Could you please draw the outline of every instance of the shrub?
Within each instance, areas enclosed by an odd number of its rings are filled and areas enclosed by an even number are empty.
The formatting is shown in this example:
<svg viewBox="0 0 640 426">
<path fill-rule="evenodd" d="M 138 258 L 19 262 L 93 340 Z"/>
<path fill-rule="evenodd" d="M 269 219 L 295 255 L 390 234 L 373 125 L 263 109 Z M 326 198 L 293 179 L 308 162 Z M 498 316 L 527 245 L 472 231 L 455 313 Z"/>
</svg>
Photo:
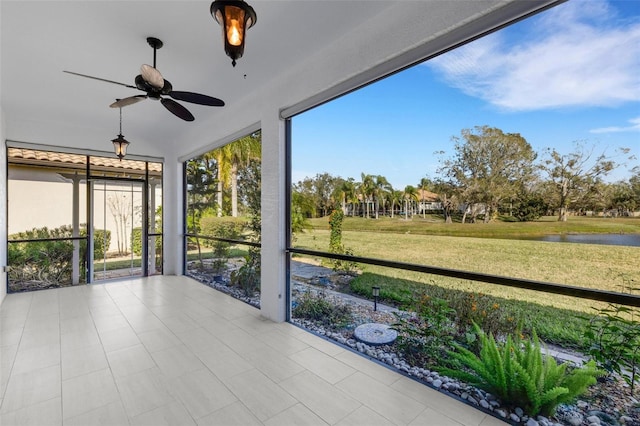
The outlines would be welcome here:
<svg viewBox="0 0 640 426">
<path fill-rule="evenodd" d="M 297 305 L 292 310 L 292 314 L 295 318 L 304 319 L 321 323 L 323 326 L 334 329 L 341 328 L 352 322 L 352 314 L 351 309 L 348 305 L 340 304 L 334 304 L 328 300 L 323 292 L 317 295 L 306 293 L 299 298 Z"/>
<path fill-rule="evenodd" d="M 21 291 L 23 282 L 39 282 L 44 284 L 40 287 L 69 285 L 71 283 L 73 247 L 73 240 L 47 241 L 37 241 L 52 238 L 71 238 L 73 234 L 73 228 L 68 225 L 57 228 L 37 228 L 11 235 L 8 240 L 35 240 L 30 242 L 16 243 L 9 243 L 7 251 L 7 262 L 9 270 L 10 291 Z M 97 259 L 102 257 L 110 243 L 111 232 L 102 230 L 94 230 L 94 258 Z M 83 276 L 86 270 L 86 240 L 80 240 L 79 248 L 80 254 L 80 275 Z M 81 237 L 87 236 L 86 225 L 81 225 L 79 232 Z"/>
<path fill-rule="evenodd" d="M 500 302 L 497 298 L 481 293 L 453 292 L 449 292 L 446 296 L 451 306 L 457 314 L 458 334 L 464 334 L 472 330 L 474 323 L 478 324 L 481 329 L 490 334 L 497 335 L 511 333 L 515 331 L 517 323 L 517 319 L 506 314 L 505 310 L 501 308 Z"/>
<path fill-rule="evenodd" d="M 451 347 L 455 331 L 455 327 L 452 320 L 456 312 L 449 307 L 445 300 L 424 295 L 414 305 L 411 309 L 416 315 L 407 315 L 402 313 L 396 314 L 397 322 L 392 326 L 398 333 L 396 344 L 403 357 L 413 364 L 425 366 L 436 364 Z"/>
<path fill-rule="evenodd" d="M 479 356 L 459 345 L 455 345 L 456 350 L 448 353 L 466 369 L 450 368 L 439 369 L 444 374 L 461 379 L 494 395 L 501 399 L 503 403 L 522 408 L 531 416 L 539 414 L 552 416 L 558 404 L 568 402 L 586 391 L 587 387 L 596 383 L 596 377 L 603 374 L 597 368 L 595 362 L 591 361 L 581 367 L 569 369 L 566 363 L 558 365 L 553 357 L 542 354 L 539 340 L 534 330 L 532 339 L 521 339 L 518 333 L 509 335 L 504 343 L 498 343 L 492 335 L 487 336 L 478 326 L 474 325 L 481 347 Z"/>
<path fill-rule="evenodd" d="M 584 335 L 591 343 L 588 353 L 591 357 L 602 368 L 611 373 L 615 372 L 622 376 L 630 386 L 630 392 L 632 396 L 639 371 L 640 359 L 640 323 L 636 319 L 640 312 L 630 308 L 610 304 L 606 309 L 596 309 L 598 315 L 592 318 Z M 622 370 L 628 370 L 628 374 Z"/>
</svg>

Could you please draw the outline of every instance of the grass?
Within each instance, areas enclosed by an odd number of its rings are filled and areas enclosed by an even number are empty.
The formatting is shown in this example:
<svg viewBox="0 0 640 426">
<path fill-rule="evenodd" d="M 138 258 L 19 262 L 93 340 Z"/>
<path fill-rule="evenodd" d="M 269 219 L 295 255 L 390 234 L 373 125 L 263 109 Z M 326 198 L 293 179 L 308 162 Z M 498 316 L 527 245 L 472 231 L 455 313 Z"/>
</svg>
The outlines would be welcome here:
<svg viewBox="0 0 640 426">
<path fill-rule="evenodd" d="M 369 219 L 346 217 L 343 223 L 343 231 L 359 231 L 383 233 L 408 233 L 412 234 L 488 238 L 514 238 L 537 237 L 545 235 L 580 234 L 609 233 L 640 234 L 640 218 L 615 218 L 581 217 L 571 216 L 567 222 L 559 222 L 555 216 L 547 216 L 533 222 L 515 222 L 497 221 L 485 224 L 481 223 L 471 224 L 454 223 L 446 224 L 439 215 L 426 215 L 426 218 L 415 216 L 411 219 L 404 221 L 404 217 Z M 313 230 L 321 230 L 328 229 L 328 218 L 316 218 L 309 220 Z"/>
<path fill-rule="evenodd" d="M 629 283 L 635 283 L 635 287 L 640 287 L 640 271 L 637 265 L 640 258 L 640 247 L 558 243 L 516 239 L 558 233 L 640 233 L 640 218 L 572 218 L 564 224 L 550 217 L 533 223 L 500 222 L 487 224 L 445 224 L 435 218 L 415 218 L 409 221 L 389 218 L 373 219 L 347 218 L 343 224 L 343 244 L 354 251 L 357 256 L 369 257 L 541 281 L 620 292 L 640 293 L 629 288 Z M 535 327 L 541 337 L 548 342 L 583 348 L 585 343 L 582 336 L 586 322 L 583 318 L 594 313 L 593 308 L 602 308 L 606 304 L 588 300 L 413 272 L 370 265 L 360 265 L 361 274 L 352 283 L 352 292 L 370 296 L 371 286 L 380 286 L 383 299 L 400 305 L 408 303 L 420 293 L 426 291 L 443 298 L 456 292 L 482 293 L 493 297 L 507 316 L 520 319 L 526 328 Z M 296 235 L 296 247 L 327 251 L 329 240 L 327 219 L 313 219 L 313 230 Z"/>
</svg>

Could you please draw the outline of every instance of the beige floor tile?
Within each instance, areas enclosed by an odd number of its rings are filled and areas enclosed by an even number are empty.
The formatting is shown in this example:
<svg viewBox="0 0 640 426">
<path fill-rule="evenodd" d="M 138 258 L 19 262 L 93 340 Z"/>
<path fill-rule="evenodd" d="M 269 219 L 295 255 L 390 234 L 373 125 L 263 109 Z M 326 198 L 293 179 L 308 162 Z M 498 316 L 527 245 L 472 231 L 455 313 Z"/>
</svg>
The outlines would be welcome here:
<svg viewBox="0 0 640 426">
<path fill-rule="evenodd" d="M 345 349 L 333 343 L 318 337 L 310 333 L 307 333 L 296 336 L 299 340 L 331 356 L 336 356 L 345 350 Z"/>
<path fill-rule="evenodd" d="M 227 426 L 260 426 L 264 424 L 254 416 L 241 402 L 237 401 L 210 414 L 197 420 L 198 426 L 224 425 Z"/>
<path fill-rule="evenodd" d="M 421 384 L 414 380 L 404 377 L 403 377 L 390 386 L 404 395 L 421 403 L 439 412 L 444 414 L 462 424 L 472 426 L 477 426 L 484 420 L 485 414 L 478 410 L 438 391 Z"/>
<path fill-rule="evenodd" d="M 437 425 L 440 426 L 463 426 L 462 424 L 448 417 L 441 413 L 436 411 L 431 408 L 427 408 L 410 423 L 409 426 Z"/>
<path fill-rule="evenodd" d="M 64 421 L 64 426 L 86 426 L 90 425 L 94 426 L 125 426 L 129 424 L 129 420 L 121 402 L 117 401 L 97 408 L 86 413 L 70 418 L 66 418 Z"/>
<path fill-rule="evenodd" d="M 237 401 L 236 396 L 217 378 L 207 369 L 191 372 L 169 381 L 170 386 L 170 390 L 175 398 L 181 401 L 193 418 L 198 419 L 208 415 L 232 403 Z"/>
<path fill-rule="evenodd" d="M 12 328 L 5 331 L 0 331 L 0 347 L 12 345 L 18 345 L 22 336 L 23 332 L 23 328 Z"/>
<path fill-rule="evenodd" d="M 46 401 L 51 399 L 60 397 L 61 382 L 60 367 L 58 365 L 18 374 L 12 373 L 8 382 L 0 412 L 5 413 L 12 412 L 31 405 Z"/>
<path fill-rule="evenodd" d="M 154 368 L 121 378 L 116 378 L 116 382 L 122 402 L 130 418 L 176 401 L 171 393 L 166 379 L 157 368 Z"/>
<path fill-rule="evenodd" d="M 291 355 L 308 348 L 308 344 L 301 341 L 295 335 L 291 333 L 280 331 L 280 329 L 274 329 L 272 325 L 271 330 L 264 332 L 256 336 L 257 338 L 284 355 Z"/>
<path fill-rule="evenodd" d="M 96 315 L 95 310 L 92 310 L 92 315 L 95 326 L 100 335 L 106 332 L 126 327 L 130 327 L 130 325 L 126 318 L 120 313 L 119 309 L 115 308 L 115 312 L 109 311 L 109 314 L 101 315 Z"/>
<path fill-rule="evenodd" d="M 23 351 L 47 345 L 59 345 L 61 341 L 60 336 L 60 332 L 58 328 L 46 329 L 41 329 L 31 329 L 23 331 L 20 341 L 19 350 Z"/>
<path fill-rule="evenodd" d="M 60 338 L 63 353 L 69 351 L 98 345 L 101 343 L 97 332 L 94 328 L 89 328 L 83 331 L 74 332 L 61 335 L 61 340 Z"/>
<path fill-rule="evenodd" d="M 234 376 L 225 382 L 225 383 L 238 398 L 259 420 L 264 421 L 270 418 L 284 410 L 296 404 L 297 401 L 281 387 L 260 372 L 254 369 Z"/>
<path fill-rule="evenodd" d="M 139 345 L 141 344 L 139 337 L 128 324 L 123 327 L 99 332 L 99 336 L 105 352 L 111 352 Z"/>
<path fill-rule="evenodd" d="M 186 277 L 156 276 L 150 278 L 7 296 L 0 309 L 0 424 L 59 424 L 62 417 L 66 425 L 181 425 L 280 425 L 329 424 L 341 426 L 402 424 L 406 425 L 497 426 L 501 421 L 291 324 L 270 322 L 261 318 L 259 310 Z"/>
<path fill-rule="evenodd" d="M 240 329 L 233 322 L 215 313 L 206 317 L 199 319 L 198 322 L 200 326 L 212 334 L 216 336 L 223 333 L 233 332 L 235 330 Z"/>
<path fill-rule="evenodd" d="M 215 376 L 224 381 L 225 380 L 236 375 L 253 369 L 254 367 L 240 355 L 223 344 L 222 346 L 210 350 L 210 351 L 198 354 L 198 357 Z"/>
<path fill-rule="evenodd" d="M 334 384 L 342 380 L 356 372 L 353 368 L 331 356 L 313 347 L 311 347 L 291 355 L 289 358 L 296 362 L 330 383 Z"/>
<path fill-rule="evenodd" d="M 85 315 L 65 318 L 63 319 L 61 316 L 60 325 L 60 334 L 76 333 L 79 332 L 96 331 L 92 316 L 87 308 Z"/>
<path fill-rule="evenodd" d="M 157 366 L 145 348 L 141 345 L 134 346 L 109 352 L 106 354 L 112 372 L 115 377 L 122 377 L 155 367 Z"/>
<path fill-rule="evenodd" d="M 62 380 L 65 380 L 74 377 L 105 369 L 109 367 L 102 345 L 97 345 L 66 352 L 63 352 L 61 361 L 62 371 Z"/>
<path fill-rule="evenodd" d="M 217 334 L 218 339 L 237 353 L 245 353 L 258 351 L 269 346 L 257 339 L 252 335 L 241 329 L 237 329 Z"/>
<path fill-rule="evenodd" d="M 41 426 L 45 425 L 50 426 L 62 425 L 62 417 L 61 398 L 57 397 L 39 403 L 33 404 L 15 411 L 4 414 L 0 414 L 0 425 L 13 426 Z"/>
<path fill-rule="evenodd" d="M 255 352 L 243 354 L 243 356 L 248 362 L 252 366 L 260 371 L 276 383 L 280 382 L 305 370 L 305 368 L 291 359 L 284 357 L 282 353 L 269 347 L 262 350 Z"/>
<path fill-rule="evenodd" d="M 165 327 L 139 333 L 137 336 L 145 347 L 150 353 L 176 346 L 181 344 L 181 342 L 172 331 Z"/>
<path fill-rule="evenodd" d="M 510 424 L 490 415 L 486 415 L 485 417 L 480 424 L 480 426 L 504 426 Z"/>
<path fill-rule="evenodd" d="M 345 351 L 335 356 L 335 358 L 357 370 L 362 372 L 370 376 L 383 384 L 390 385 L 394 383 L 402 377 L 396 372 L 388 368 L 351 351 Z"/>
<path fill-rule="evenodd" d="M 200 325 L 185 313 L 180 313 L 180 314 L 165 318 L 162 319 L 163 324 L 174 333 L 178 333 L 196 329 L 200 327 Z"/>
<path fill-rule="evenodd" d="M 115 384 L 114 379 L 109 369 L 106 369 L 62 381 L 63 415 L 63 419 L 72 418 L 90 412 L 96 409 L 120 400 L 118 391 Z"/>
<path fill-rule="evenodd" d="M 177 402 L 174 402 L 139 415 L 131 419 L 131 426 L 195 426 L 196 424 L 183 405 Z"/>
<path fill-rule="evenodd" d="M 179 340 L 183 344 L 196 354 L 208 352 L 224 345 L 211 333 L 202 327 L 180 333 L 176 333 L 175 335 Z"/>
<path fill-rule="evenodd" d="M 328 425 L 330 424 L 325 422 L 313 412 L 303 405 L 301 404 L 297 404 L 277 414 L 264 422 L 265 426 L 315 426 Z"/>
<path fill-rule="evenodd" d="M 32 349 L 22 350 L 18 349 L 13 365 L 12 374 L 18 374 L 38 370 L 43 368 L 60 364 L 60 343 L 41 346 L 38 346 Z"/>
<path fill-rule="evenodd" d="M 354 398 L 358 400 L 382 416 L 397 424 L 407 424 L 413 421 L 427 406 L 409 398 L 405 395 L 388 386 L 387 386 L 360 372 L 357 372 L 335 385 L 340 389 Z"/>
<path fill-rule="evenodd" d="M 205 365 L 184 345 L 179 345 L 151 353 L 151 355 L 156 364 L 165 377 L 170 378 L 177 377 L 189 372 L 197 370 L 204 369 Z"/>
<path fill-rule="evenodd" d="M 329 424 L 334 424 L 342 419 L 346 417 L 359 408 L 362 404 L 345 393 L 325 381 L 319 377 L 308 371 L 305 371 L 281 383 L 282 387 L 295 398 L 311 410 Z"/>
<path fill-rule="evenodd" d="M 344 418 L 334 425 L 339 426 L 395 426 L 392 422 L 369 408 L 365 406 L 361 406 Z M 434 424 L 428 424 L 428 423 L 421 426 L 437 426 Z"/>
</svg>

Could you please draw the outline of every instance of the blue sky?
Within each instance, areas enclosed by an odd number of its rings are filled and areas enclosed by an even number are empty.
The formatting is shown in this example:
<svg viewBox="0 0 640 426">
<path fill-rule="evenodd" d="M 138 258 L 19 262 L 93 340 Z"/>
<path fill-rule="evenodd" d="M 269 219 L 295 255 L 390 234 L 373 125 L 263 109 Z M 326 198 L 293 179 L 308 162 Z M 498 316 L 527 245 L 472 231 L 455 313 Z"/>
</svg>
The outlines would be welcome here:
<svg viewBox="0 0 640 426">
<path fill-rule="evenodd" d="M 359 181 L 361 172 L 385 176 L 396 189 L 417 184 L 423 176 L 436 177 L 439 164 L 435 151 L 445 151 L 445 157 L 453 155 L 452 137 L 459 136 L 462 129 L 486 125 L 499 128 L 506 133 L 520 133 L 542 157 L 549 146 L 564 154 L 572 152 L 576 140 L 593 149 L 593 158 L 602 153 L 628 165 L 616 170 L 607 181 L 624 180 L 631 176 L 631 167 L 640 166 L 640 1 L 572 0 L 561 5 L 448 53 L 399 73 L 295 117 L 293 123 L 292 174 L 293 182 L 325 172 L 345 178 L 352 177 Z M 619 147 L 629 148 L 636 158 L 631 160 L 617 153 Z"/>
</svg>

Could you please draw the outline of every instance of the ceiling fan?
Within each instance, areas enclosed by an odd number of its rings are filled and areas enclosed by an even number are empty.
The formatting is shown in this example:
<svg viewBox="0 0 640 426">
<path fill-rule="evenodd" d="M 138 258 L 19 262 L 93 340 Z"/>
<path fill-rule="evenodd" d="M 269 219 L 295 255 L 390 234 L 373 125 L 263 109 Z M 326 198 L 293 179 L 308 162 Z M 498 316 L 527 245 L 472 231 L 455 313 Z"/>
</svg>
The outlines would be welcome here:
<svg viewBox="0 0 640 426">
<path fill-rule="evenodd" d="M 109 106 L 113 108 L 121 108 L 138 102 L 148 98 L 159 100 L 165 108 L 178 117 L 186 121 L 193 121 L 194 117 L 189 110 L 173 99 L 196 104 L 208 106 L 225 106 L 224 101 L 210 96 L 198 93 L 182 91 L 174 91 L 172 85 L 168 80 L 164 79 L 156 67 L 156 53 L 163 45 L 162 41 L 153 37 L 148 37 L 147 42 L 154 49 L 153 66 L 145 64 L 141 66 L 140 74 L 135 77 L 135 86 L 110 80 L 69 71 L 63 71 L 70 74 L 115 84 L 142 91 L 147 94 L 132 96 L 118 100 Z M 169 96 L 174 99 L 163 97 L 163 95 Z"/>
</svg>

